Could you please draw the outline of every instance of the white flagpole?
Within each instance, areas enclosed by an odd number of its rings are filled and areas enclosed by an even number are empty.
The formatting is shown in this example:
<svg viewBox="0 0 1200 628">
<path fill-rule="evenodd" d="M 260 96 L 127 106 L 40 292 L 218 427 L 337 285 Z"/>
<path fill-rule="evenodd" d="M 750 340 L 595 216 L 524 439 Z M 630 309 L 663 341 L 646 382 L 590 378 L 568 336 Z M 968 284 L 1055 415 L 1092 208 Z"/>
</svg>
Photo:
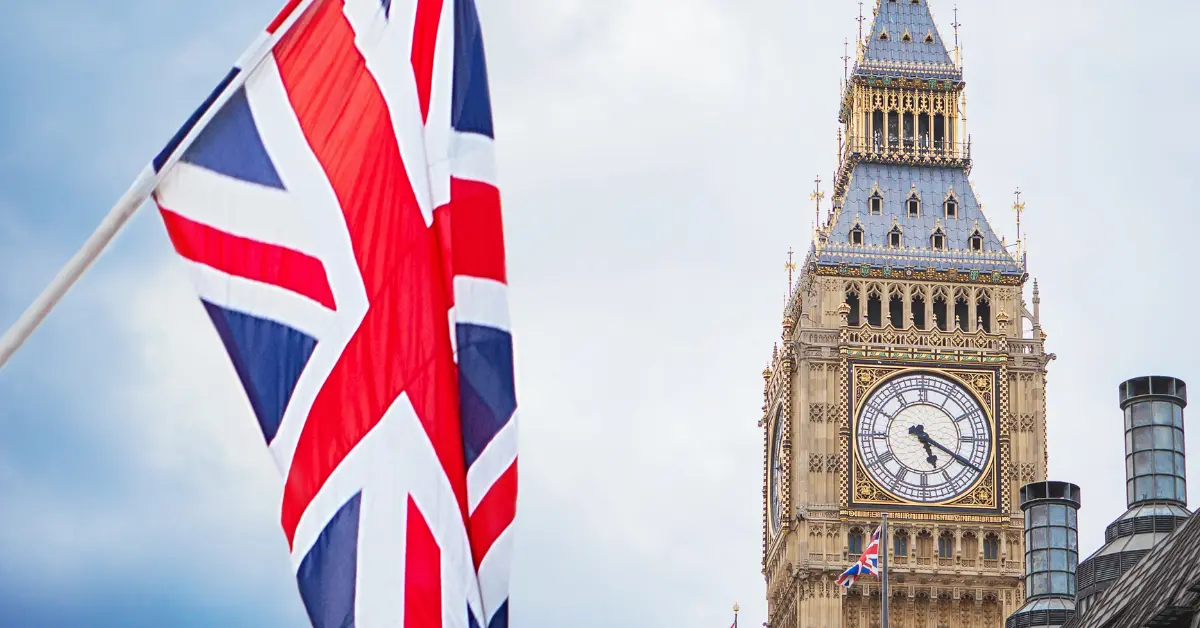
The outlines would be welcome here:
<svg viewBox="0 0 1200 628">
<path fill-rule="evenodd" d="M 249 73 L 270 53 L 276 43 L 315 0 L 303 0 L 294 4 L 290 3 L 283 9 L 290 12 L 271 35 L 263 32 L 242 55 L 234 66 L 238 71 L 230 74 L 216 92 L 208 97 L 211 101 L 181 129 L 158 158 L 162 160 L 156 169 L 150 165 L 141 172 L 130 187 L 112 208 L 80 250 L 76 252 L 59 273 L 0 339 L 0 369 L 24 343 L 68 291 L 107 247 L 136 211 L 149 197 L 165 175 L 208 124 L 231 94 L 243 86 Z"/>
</svg>

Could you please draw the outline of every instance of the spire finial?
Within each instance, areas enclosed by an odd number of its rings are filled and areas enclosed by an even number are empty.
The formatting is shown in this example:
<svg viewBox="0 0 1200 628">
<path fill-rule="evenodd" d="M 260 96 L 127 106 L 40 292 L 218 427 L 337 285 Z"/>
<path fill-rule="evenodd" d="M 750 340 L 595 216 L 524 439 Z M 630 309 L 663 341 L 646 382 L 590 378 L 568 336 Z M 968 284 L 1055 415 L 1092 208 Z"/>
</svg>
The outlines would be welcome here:
<svg viewBox="0 0 1200 628">
<path fill-rule="evenodd" d="M 788 260 L 785 265 L 785 269 L 788 273 L 788 294 L 791 296 L 793 284 L 793 274 L 796 268 L 793 258 L 793 250 L 790 246 L 787 253 L 788 255 Z"/>
<path fill-rule="evenodd" d="M 848 40 L 844 40 L 844 55 L 842 59 L 844 62 L 844 73 L 843 84 L 848 80 L 848 62 L 850 58 L 848 51 Z"/>
<path fill-rule="evenodd" d="M 1015 192 L 1015 201 L 1012 208 L 1016 213 L 1017 239 L 1018 243 L 1021 243 L 1020 224 L 1021 216 L 1025 209 L 1025 204 L 1020 201 L 1021 192 L 1018 186 Z"/>
<path fill-rule="evenodd" d="M 810 199 L 815 200 L 817 228 L 820 228 L 820 207 L 821 201 L 824 197 L 824 193 L 820 191 L 820 186 L 821 180 L 818 174 L 815 180 L 816 187 L 814 192 L 810 195 Z"/>
<path fill-rule="evenodd" d="M 958 30 L 961 25 L 958 21 L 958 8 L 956 4 L 953 9 L 954 13 L 954 21 L 952 25 L 955 35 L 955 42 L 956 48 L 959 44 L 958 35 Z"/>
<path fill-rule="evenodd" d="M 959 28 L 961 25 L 958 20 L 958 8 L 956 4 L 954 7 L 954 19 L 952 26 L 954 30 L 955 44 L 955 61 L 959 66 L 959 70 L 961 71 L 960 45 L 959 42 Z"/>
<path fill-rule="evenodd" d="M 858 4 L 859 8 L 859 14 L 857 19 L 858 23 L 858 45 L 862 46 L 863 38 L 863 24 L 865 20 L 863 13 L 863 4 L 864 4 L 861 0 Z"/>
</svg>

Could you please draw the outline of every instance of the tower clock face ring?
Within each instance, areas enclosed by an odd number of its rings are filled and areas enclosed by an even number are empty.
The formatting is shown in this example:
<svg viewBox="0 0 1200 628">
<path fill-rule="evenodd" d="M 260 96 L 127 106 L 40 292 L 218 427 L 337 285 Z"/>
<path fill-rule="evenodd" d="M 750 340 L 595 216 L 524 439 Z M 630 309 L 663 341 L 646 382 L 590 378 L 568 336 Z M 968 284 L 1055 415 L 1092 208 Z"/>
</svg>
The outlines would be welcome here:
<svg viewBox="0 0 1200 628">
<path fill-rule="evenodd" d="M 770 444 L 768 455 L 768 505 L 771 535 L 777 534 L 781 527 L 783 506 L 782 499 L 782 480 L 784 471 L 781 451 L 782 447 L 783 428 L 782 407 L 777 412 L 771 427 Z"/>
<path fill-rule="evenodd" d="M 886 381 L 873 390 L 862 405 L 856 423 L 856 447 L 859 458 L 871 478 L 883 489 L 900 499 L 922 503 L 937 503 L 951 500 L 967 492 L 981 478 L 992 457 L 992 432 L 985 409 L 963 386 L 945 377 L 927 373 L 909 373 Z"/>
</svg>

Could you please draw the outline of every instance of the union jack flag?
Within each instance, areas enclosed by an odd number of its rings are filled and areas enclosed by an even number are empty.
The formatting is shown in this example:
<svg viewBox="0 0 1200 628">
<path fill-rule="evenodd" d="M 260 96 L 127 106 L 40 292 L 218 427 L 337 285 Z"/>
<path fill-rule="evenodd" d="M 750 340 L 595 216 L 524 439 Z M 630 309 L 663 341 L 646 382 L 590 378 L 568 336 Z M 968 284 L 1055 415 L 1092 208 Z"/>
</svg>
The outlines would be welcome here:
<svg viewBox="0 0 1200 628">
<path fill-rule="evenodd" d="M 231 359 L 285 485 L 280 516 L 303 601 L 314 627 L 363 626 L 501 628 L 508 626 L 508 579 L 517 489 L 516 405 L 500 202 L 493 164 L 493 127 L 483 45 L 474 0 L 292 0 L 262 35 L 261 63 L 236 67 L 152 164 L 164 176 L 153 194 L 171 240 L 193 276 L 199 296 Z"/>
<path fill-rule="evenodd" d="M 882 525 L 874 532 L 870 541 L 857 561 L 841 574 L 836 581 L 838 585 L 848 588 L 852 586 L 860 576 L 869 573 L 877 576 L 881 574 L 879 567 L 879 548 Z"/>
</svg>

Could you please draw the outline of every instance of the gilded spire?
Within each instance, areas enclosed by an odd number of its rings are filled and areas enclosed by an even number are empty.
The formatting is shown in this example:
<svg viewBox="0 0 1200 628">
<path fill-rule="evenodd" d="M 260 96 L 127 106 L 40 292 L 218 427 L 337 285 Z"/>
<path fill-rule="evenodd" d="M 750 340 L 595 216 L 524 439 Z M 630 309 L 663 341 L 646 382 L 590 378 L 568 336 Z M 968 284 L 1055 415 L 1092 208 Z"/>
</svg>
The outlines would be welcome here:
<svg viewBox="0 0 1200 628">
<path fill-rule="evenodd" d="M 788 294 L 791 296 L 793 284 L 793 274 L 796 269 L 796 266 L 793 260 L 793 250 L 790 246 L 787 253 L 789 259 L 785 265 L 785 270 L 787 270 L 788 276 Z"/>
<path fill-rule="evenodd" d="M 1015 200 L 1012 207 L 1016 214 L 1017 241 L 1019 245 L 1022 242 L 1021 237 L 1021 216 L 1025 209 L 1025 204 L 1020 200 L 1021 194 L 1019 187 L 1015 190 Z"/>
</svg>

